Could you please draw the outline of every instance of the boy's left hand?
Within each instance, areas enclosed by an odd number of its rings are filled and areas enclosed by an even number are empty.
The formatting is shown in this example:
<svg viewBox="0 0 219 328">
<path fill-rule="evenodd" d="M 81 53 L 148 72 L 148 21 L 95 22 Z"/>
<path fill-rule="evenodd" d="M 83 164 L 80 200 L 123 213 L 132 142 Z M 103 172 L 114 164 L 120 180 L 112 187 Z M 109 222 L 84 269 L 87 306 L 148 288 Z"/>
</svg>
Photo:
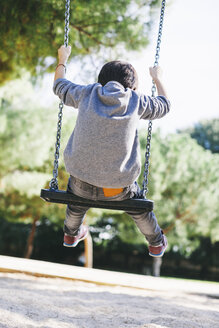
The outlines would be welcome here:
<svg viewBox="0 0 219 328">
<path fill-rule="evenodd" d="M 59 63 L 66 64 L 67 61 L 71 53 L 71 46 L 65 47 L 63 44 L 58 50 L 58 55 Z"/>
</svg>

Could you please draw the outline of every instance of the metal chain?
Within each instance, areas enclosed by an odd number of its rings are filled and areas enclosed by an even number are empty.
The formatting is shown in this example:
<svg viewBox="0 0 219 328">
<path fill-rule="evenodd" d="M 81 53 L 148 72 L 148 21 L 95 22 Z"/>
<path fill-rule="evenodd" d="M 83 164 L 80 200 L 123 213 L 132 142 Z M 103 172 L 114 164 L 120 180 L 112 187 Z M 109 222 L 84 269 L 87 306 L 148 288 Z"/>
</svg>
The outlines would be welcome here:
<svg viewBox="0 0 219 328">
<path fill-rule="evenodd" d="M 144 177 L 142 185 L 141 196 L 146 199 L 146 196 L 148 192 L 148 184 L 149 168 L 150 152 L 152 133 L 152 122 L 153 121 L 149 120 L 148 127 L 148 131 L 146 147 L 145 159 L 144 170 Z M 162 1 L 159 26 L 157 43 L 156 50 L 155 58 L 154 67 L 158 65 L 159 58 L 160 54 L 160 48 L 162 33 L 164 16 L 166 0 L 162 0 Z M 156 88 L 154 81 L 152 81 L 152 87 L 151 91 L 152 93 L 152 97 L 154 97 L 155 96 Z"/>
<path fill-rule="evenodd" d="M 61 138 L 61 131 L 62 123 L 63 111 L 64 103 L 61 101 L 59 105 L 58 121 L 57 126 L 57 131 L 55 148 L 55 152 L 54 157 L 55 157 L 54 162 L 53 177 L 49 185 L 50 185 L 50 189 L 54 189 L 57 190 L 58 188 L 58 168 L 59 162 L 58 164 L 59 158 L 59 153 Z M 69 32 L 69 28 L 70 8 L 70 0 L 66 0 L 65 11 L 65 19 L 64 38 L 64 44 L 66 48 L 68 46 Z"/>
</svg>

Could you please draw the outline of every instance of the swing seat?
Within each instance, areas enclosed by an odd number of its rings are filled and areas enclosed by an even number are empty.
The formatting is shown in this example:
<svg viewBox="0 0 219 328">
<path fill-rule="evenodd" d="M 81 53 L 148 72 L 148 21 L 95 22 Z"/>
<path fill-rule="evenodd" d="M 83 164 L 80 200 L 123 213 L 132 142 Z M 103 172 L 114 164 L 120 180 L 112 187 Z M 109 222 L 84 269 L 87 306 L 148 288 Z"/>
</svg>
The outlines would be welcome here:
<svg viewBox="0 0 219 328">
<path fill-rule="evenodd" d="M 142 210 L 151 212 L 153 209 L 154 202 L 150 200 L 146 199 L 140 199 L 134 198 L 126 200 L 120 201 L 96 201 L 83 198 L 71 193 L 62 190 L 46 189 L 42 189 L 40 197 L 48 202 L 65 204 L 69 204 L 77 206 L 85 206 L 89 208 L 101 208 L 115 210 L 129 211 Z"/>
</svg>

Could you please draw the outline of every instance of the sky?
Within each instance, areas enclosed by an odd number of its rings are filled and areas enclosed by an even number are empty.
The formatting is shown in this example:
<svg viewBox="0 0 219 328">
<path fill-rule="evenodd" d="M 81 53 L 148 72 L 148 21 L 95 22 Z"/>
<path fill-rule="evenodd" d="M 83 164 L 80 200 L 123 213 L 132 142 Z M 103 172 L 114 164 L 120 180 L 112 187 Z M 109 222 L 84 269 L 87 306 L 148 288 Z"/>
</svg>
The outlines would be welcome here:
<svg viewBox="0 0 219 328">
<path fill-rule="evenodd" d="M 218 89 L 219 85 L 218 81 L 219 71 L 217 59 L 219 58 L 219 20 L 218 16 L 219 10 L 219 0 L 174 0 L 170 2 L 167 0 L 164 22 L 159 64 L 163 69 L 163 77 L 169 98 L 171 102 L 171 111 L 166 117 L 154 122 L 154 127 L 160 127 L 163 131 L 170 132 L 193 125 L 200 120 L 219 117 L 219 104 L 217 100 Z M 159 19 L 158 14 L 158 22 L 153 29 L 151 37 L 152 39 L 151 45 L 141 53 L 136 60 L 132 61 L 139 75 L 140 85 L 141 92 L 146 87 L 147 91 L 151 83 L 150 78 L 147 73 L 148 66 L 153 66 L 155 53 Z"/>
<path fill-rule="evenodd" d="M 174 132 L 178 129 L 182 129 L 192 126 L 199 121 L 203 119 L 209 119 L 219 117 L 219 102 L 217 101 L 218 87 L 219 66 L 217 60 L 219 57 L 219 39 L 218 35 L 219 29 L 219 0 L 167 0 L 165 13 L 163 30 L 159 63 L 163 70 L 163 78 L 171 104 L 171 111 L 167 116 L 159 120 L 154 121 L 153 125 L 153 129 L 159 128 L 165 133 Z M 128 55 L 126 59 L 130 61 L 136 69 L 139 76 L 139 87 L 140 91 L 151 94 L 151 79 L 148 72 L 149 66 L 153 66 L 154 61 L 157 37 L 160 13 L 158 12 L 157 17 L 150 35 L 151 42 L 149 46 L 138 53 Z M 54 96 L 51 90 L 53 81 L 50 76 L 46 78 L 45 83 L 49 82 L 50 88 L 45 101 L 48 102 L 47 97 L 54 100 Z M 72 71 L 72 63 L 67 71 L 68 72 Z M 67 74 L 67 78 L 71 79 L 71 76 Z M 145 121 L 140 126 L 145 126 Z M 76 83 L 82 83 L 79 79 Z"/>
</svg>

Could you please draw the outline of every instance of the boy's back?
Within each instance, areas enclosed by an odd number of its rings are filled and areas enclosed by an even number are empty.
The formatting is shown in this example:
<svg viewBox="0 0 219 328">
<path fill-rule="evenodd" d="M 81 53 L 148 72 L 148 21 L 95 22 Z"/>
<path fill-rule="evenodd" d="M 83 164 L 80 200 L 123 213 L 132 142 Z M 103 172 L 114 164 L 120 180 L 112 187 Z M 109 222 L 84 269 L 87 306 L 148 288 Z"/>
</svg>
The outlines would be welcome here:
<svg viewBox="0 0 219 328">
<path fill-rule="evenodd" d="M 73 176 L 88 183 L 99 187 L 114 188 L 126 187 L 131 184 L 136 180 L 140 173 L 141 168 L 140 153 L 137 129 L 139 119 L 150 119 L 159 118 L 165 115 L 169 110 L 169 104 L 165 97 L 150 98 L 139 94 L 135 91 L 128 88 L 124 88 L 118 81 L 110 81 L 103 86 L 99 83 L 86 86 L 80 86 L 72 83 L 64 79 L 57 79 L 54 85 L 54 92 L 63 100 L 66 105 L 72 106 L 78 109 L 78 115 L 75 128 L 69 140 L 66 148 L 64 154 L 65 163 L 67 171 Z"/>
</svg>

